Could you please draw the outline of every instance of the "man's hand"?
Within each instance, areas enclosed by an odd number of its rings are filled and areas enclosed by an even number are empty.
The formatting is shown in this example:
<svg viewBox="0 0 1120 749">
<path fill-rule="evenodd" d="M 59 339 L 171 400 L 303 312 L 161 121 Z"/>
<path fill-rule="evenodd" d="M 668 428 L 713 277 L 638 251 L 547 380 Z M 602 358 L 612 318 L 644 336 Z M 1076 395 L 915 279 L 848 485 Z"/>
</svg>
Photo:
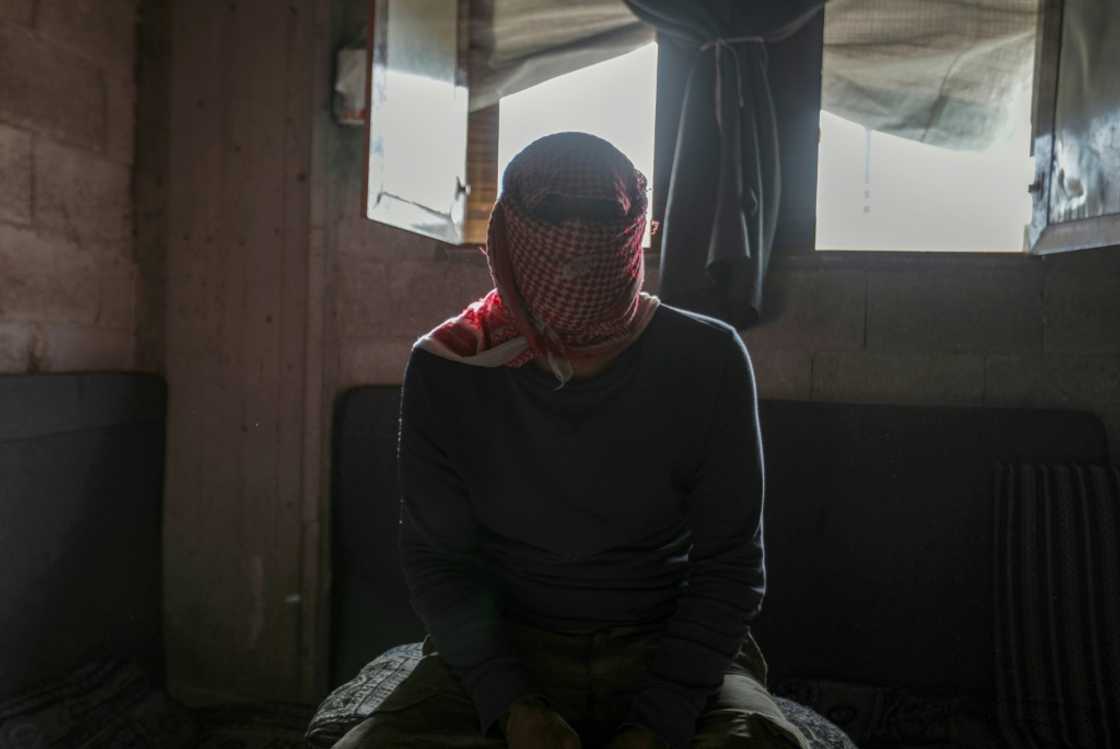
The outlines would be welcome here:
<svg viewBox="0 0 1120 749">
<path fill-rule="evenodd" d="M 654 732 L 646 728 L 637 726 L 631 726 L 626 728 L 612 740 L 606 749 L 667 749 L 667 744 L 660 740 Z"/>
<path fill-rule="evenodd" d="M 511 707 L 505 727 L 505 732 L 509 749 L 581 749 L 581 742 L 577 734 L 559 714 L 544 705 L 532 702 L 515 702 Z"/>
</svg>

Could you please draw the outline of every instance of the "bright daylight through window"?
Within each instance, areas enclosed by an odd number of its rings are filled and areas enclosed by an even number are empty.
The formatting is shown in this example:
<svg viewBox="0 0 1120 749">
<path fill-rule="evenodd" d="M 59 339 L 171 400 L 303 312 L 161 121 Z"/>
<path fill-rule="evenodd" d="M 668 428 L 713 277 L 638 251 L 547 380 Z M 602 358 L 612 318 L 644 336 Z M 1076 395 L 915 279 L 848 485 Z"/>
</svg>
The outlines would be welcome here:
<svg viewBox="0 0 1120 749">
<path fill-rule="evenodd" d="M 1027 187 L 1034 180 L 1034 162 L 1030 154 L 1030 87 L 1025 79 L 1012 104 L 1007 129 L 984 151 L 952 150 L 873 131 L 824 111 L 821 115 L 817 199 L 816 249 L 820 250 L 999 252 L 1024 252 L 1024 228 L 1029 222 L 1033 203 Z"/>
<path fill-rule="evenodd" d="M 510 160 L 523 148 L 536 139 L 553 132 L 582 131 L 604 138 L 621 150 L 648 179 L 648 189 L 652 189 L 657 56 L 657 45 L 652 43 L 629 53 L 548 81 L 521 92 L 504 97 L 500 101 L 498 160 L 499 183 Z M 645 245 L 649 244 L 648 225 Z"/>
</svg>

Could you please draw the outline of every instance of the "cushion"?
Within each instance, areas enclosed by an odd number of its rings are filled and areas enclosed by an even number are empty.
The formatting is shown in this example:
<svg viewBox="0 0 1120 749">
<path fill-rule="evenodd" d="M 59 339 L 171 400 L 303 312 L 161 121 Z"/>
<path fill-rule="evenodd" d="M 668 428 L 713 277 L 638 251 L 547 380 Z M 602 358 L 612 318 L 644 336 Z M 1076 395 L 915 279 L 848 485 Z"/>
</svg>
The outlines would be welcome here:
<svg viewBox="0 0 1120 749">
<path fill-rule="evenodd" d="M 176 749 L 196 746 L 196 727 L 189 711 L 173 701 L 159 688 L 142 668 L 134 663 L 100 662 L 89 664 L 13 698 L 0 702 L 0 747 L 131 747 L 135 749 Z"/>
<path fill-rule="evenodd" d="M 421 658 L 421 642 L 393 647 L 366 665 L 355 678 L 334 690 L 321 705 L 312 720 L 306 734 L 307 744 L 312 747 L 328 749 L 349 730 L 370 715 L 381 703 L 412 671 Z M 839 728 L 811 709 L 787 699 L 777 698 L 777 703 L 792 723 L 799 728 L 814 749 L 855 749 L 855 745 Z"/>
</svg>

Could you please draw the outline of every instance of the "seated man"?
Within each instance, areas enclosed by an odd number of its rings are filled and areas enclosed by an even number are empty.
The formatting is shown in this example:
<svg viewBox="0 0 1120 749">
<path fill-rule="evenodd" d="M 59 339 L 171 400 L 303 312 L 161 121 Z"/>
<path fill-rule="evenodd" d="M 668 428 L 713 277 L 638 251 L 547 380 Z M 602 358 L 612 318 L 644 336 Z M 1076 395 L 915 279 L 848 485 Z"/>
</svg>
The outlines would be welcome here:
<svg viewBox="0 0 1120 749">
<path fill-rule="evenodd" d="M 403 565 L 416 609 L 429 632 L 420 664 L 368 719 L 341 739 L 336 747 L 512 747 L 516 748 L 805 747 L 804 738 L 788 723 L 765 689 L 765 663 L 748 630 L 764 595 L 762 458 L 753 375 L 747 351 L 735 330 L 719 321 L 673 308 L 642 292 L 646 181 L 625 156 L 605 141 L 585 134 L 561 133 L 538 140 L 512 160 L 490 222 L 487 253 L 496 288 L 417 342 L 405 374 L 399 450 Z"/>
</svg>

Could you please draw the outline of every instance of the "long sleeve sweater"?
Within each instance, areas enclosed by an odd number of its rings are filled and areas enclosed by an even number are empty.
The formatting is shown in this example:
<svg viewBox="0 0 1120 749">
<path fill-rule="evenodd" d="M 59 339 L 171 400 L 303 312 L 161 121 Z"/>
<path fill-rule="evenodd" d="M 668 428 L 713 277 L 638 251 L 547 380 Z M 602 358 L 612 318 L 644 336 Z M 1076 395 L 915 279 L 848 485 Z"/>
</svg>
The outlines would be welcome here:
<svg viewBox="0 0 1120 749">
<path fill-rule="evenodd" d="M 473 368 L 415 348 L 407 366 L 402 400 L 399 464 L 402 492 L 401 559 L 414 606 L 443 658 L 472 697 L 485 733 L 516 698 L 535 689 L 503 632 L 510 617 L 559 630 L 609 624 L 662 622 L 664 631 L 649 680 L 634 699 L 627 722 L 648 726 L 672 747 L 686 747 L 709 695 L 713 694 L 761 604 L 765 585 L 762 520 L 763 474 L 755 385 L 747 349 L 734 329 L 716 320 L 662 305 L 643 334 L 601 374 L 558 387 L 554 376 L 535 367 Z"/>
</svg>

